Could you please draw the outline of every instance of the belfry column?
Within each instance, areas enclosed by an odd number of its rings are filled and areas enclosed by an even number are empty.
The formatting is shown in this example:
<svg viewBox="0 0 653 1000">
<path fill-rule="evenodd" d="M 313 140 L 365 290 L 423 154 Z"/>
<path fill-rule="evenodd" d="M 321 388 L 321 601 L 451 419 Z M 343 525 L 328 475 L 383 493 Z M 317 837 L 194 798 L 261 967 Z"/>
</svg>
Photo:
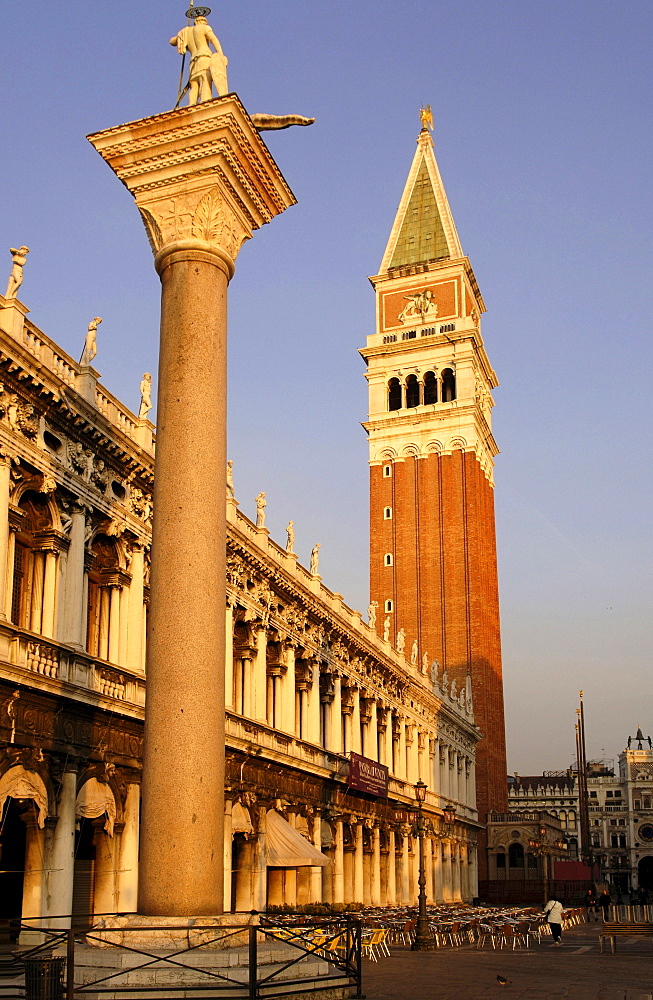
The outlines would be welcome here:
<svg viewBox="0 0 653 1000">
<path fill-rule="evenodd" d="M 151 603 L 147 660 L 148 692 L 145 720 L 141 854 L 139 865 L 139 912 L 150 916 L 215 915 L 223 911 L 224 738 L 225 676 L 214 665 L 223 661 L 225 649 L 225 535 L 227 289 L 239 248 L 252 232 L 294 203 L 294 197 L 238 98 L 233 94 L 96 133 L 88 139 L 134 196 L 151 243 L 162 286 L 158 404 L 157 453 L 151 569 Z M 168 808 L 173 787 L 177 796 L 174 811 Z"/>
</svg>

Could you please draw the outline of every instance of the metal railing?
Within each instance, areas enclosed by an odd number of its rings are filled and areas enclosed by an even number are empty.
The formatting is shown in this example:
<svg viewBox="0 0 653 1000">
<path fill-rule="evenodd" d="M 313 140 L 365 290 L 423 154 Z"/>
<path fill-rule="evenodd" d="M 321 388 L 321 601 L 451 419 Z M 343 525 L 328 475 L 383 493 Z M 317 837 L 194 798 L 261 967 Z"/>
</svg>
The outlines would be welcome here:
<svg viewBox="0 0 653 1000">
<path fill-rule="evenodd" d="M 275 997 L 314 993 L 329 989 L 351 989 L 353 997 L 362 998 L 362 936 L 360 920 L 352 917 L 304 922 L 252 915 L 255 923 L 232 925 L 201 924 L 158 927 L 137 926 L 127 927 L 98 925 L 57 930 L 27 922 L 20 923 L 20 930 L 43 938 L 36 946 L 18 951 L 0 963 L 0 997 L 4 1000 L 31 1000 L 22 982 L 26 961 L 65 955 L 65 977 L 60 996 L 68 1000 L 107 996 L 127 1000 L 148 996 L 154 999 L 178 996 L 200 1000 L 270 1000 Z M 160 933 L 166 940 L 165 951 L 156 949 L 155 944 L 143 944 L 143 935 Z M 90 949 L 79 952 L 81 946 L 96 946 L 103 962 L 95 966 L 88 961 Z M 127 958 L 114 967 L 105 957 L 110 949 L 121 951 Z M 181 934 L 178 942 L 170 943 L 174 934 Z M 227 961 L 220 959 L 229 950 Z"/>
</svg>

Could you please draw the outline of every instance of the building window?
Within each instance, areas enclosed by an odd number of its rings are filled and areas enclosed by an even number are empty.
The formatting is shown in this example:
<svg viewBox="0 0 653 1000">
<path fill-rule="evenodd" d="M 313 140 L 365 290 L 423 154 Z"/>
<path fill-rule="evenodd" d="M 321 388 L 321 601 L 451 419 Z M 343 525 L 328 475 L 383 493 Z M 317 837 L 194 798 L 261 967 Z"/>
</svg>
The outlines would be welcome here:
<svg viewBox="0 0 653 1000">
<path fill-rule="evenodd" d="M 621 834 L 620 836 L 619 834 L 619 846 L 624 848 L 627 846 L 626 843 L 626 836 L 625 834 Z"/>
<path fill-rule="evenodd" d="M 509 868 L 524 868 L 524 850 L 521 844 L 511 844 L 509 847 Z"/>
<path fill-rule="evenodd" d="M 409 375 L 406 384 L 406 408 L 413 408 L 419 406 L 420 402 L 420 387 L 416 375 Z"/>
<path fill-rule="evenodd" d="M 606 793 L 606 797 L 611 798 L 613 797 L 613 792 L 609 790 Z"/>
<path fill-rule="evenodd" d="M 498 853 L 496 856 L 496 865 L 497 869 L 505 869 L 506 865 L 506 857 L 505 853 Z"/>
<path fill-rule="evenodd" d="M 384 465 L 383 470 L 383 477 L 388 478 L 392 476 L 392 466 L 390 465 Z"/>
<path fill-rule="evenodd" d="M 618 847 L 618 838 L 616 834 L 612 834 L 611 837 L 611 846 L 614 848 Z"/>
<path fill-rule="evenodd" d="M 386 600 L 384 605 L 384 609 L 386 613 L 392 613 L 393 609 L 393 604 L 392 600 Z"/>
<path fill-rule="evenodd" d="M 456 381 L 454 371 L 450 368 L 445 368 L 442 373 L 442 402 L 448 402 L 456 400 Z"/>
<path fill-rule="evenodd" d="M 393 558 L 391 553 L 386 553 L 384 557 L 384 562 L 385 566 L 392 566 L 393 564 Z"/>
<path fill-rule="evenodd" d="M 435 373 L 429 370 L 424 377 L 424 391 L 423 401 L 425 405 L 437 403 L 437 379 Z"/>
<path fill-rule="evenodd" d="M 391 519 L 392 517 L 392 509 L 391 507 L 387 507 L 385 508 L 384 509 L 384 519 Z"/>
<path fill-rule="evenodd" d="M 44 629 L 48 635 L 53 635 L 54 623 L 51 617 L 55 607 L 46 605 L 47 586 L 46 579 L 55 587 L 56 569 L 52 580 L 53 566 L 50 557 L 53 551 L 53 524 L 50 506 L 44 495 L 30 490 L 24 493 L 19 504 L 22 517 L 20 528 L 16 533 L 14 554 L 11 611 L 12 623 L 40 634 Z"/>
<path fill-rule="evenodd" d="M 401 384 L 398 378 L 392 378 L 389 383 L 388 388 L 388 409 L 391 411 L 400 409 L 402 405 L 402 389 Z"/>
<path fill-rule="evenodd" d="M 590 798 L 597 798 L 597 792 L 595 791 L 590 791 L 589 796 L 590 794 Z"/>
</svg>

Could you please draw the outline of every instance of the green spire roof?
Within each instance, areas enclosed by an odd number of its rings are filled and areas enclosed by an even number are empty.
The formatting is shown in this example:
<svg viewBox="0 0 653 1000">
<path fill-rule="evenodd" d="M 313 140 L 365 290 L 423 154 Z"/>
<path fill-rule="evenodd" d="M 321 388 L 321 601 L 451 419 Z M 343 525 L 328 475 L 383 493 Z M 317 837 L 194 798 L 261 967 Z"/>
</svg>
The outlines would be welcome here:
<svg viewBox="0 0 653 1000">
<path fill-rule="evenodd" d="M 423 159 L 413 186 L 399 234 L 389 266 L 391 268 L 426 262 L 430 260 L 448 258 L 450 254 L 430 175 L 425 160 Z"/>
</svg>

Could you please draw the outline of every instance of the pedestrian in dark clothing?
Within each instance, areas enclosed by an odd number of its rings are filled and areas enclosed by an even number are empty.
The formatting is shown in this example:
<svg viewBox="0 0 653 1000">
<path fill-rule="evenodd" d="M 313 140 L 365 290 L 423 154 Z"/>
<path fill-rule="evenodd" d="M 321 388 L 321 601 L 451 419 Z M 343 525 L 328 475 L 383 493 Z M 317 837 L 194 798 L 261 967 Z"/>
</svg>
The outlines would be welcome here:
<svg viewBox="0 0 653 1000">
<path fill-rule="evenodd" d="M 610 907 L 612 903 L 610 895 L 607 889 L 604 889 L 598 899 L 598 904 L 602 910 L 603 922 L 608 921 L 610 916 Z"/>
<path fill-rule="evenodd" d="M 599 918 L 597 908 L 597 899 L 595 891 L 591 888 L 589 888 L 585 895 L 584 900 L 586 922 L 590 922 L 593 915 L 595 922 L 598 922 Z"/>
</svg>

